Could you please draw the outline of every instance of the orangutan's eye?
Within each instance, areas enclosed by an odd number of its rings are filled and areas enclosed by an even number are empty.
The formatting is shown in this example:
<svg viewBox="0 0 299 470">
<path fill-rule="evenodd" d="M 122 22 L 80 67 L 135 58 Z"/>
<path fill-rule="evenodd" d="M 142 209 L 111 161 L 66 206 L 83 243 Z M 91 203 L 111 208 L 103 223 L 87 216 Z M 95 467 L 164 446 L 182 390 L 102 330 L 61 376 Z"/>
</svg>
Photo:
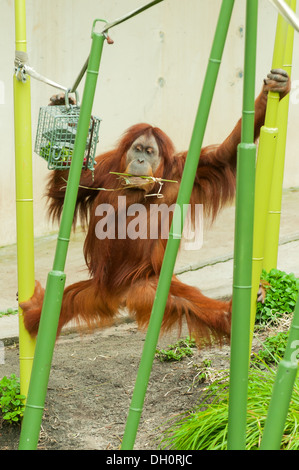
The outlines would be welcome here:
<svg viewBox="0 0 299 470">
<path fill-rule="evenodd" d="M 153 155 L 154 153 L 154 149 L 151 147 L 147 147 L 146 152 L 148 155 Z"/>
</svg>

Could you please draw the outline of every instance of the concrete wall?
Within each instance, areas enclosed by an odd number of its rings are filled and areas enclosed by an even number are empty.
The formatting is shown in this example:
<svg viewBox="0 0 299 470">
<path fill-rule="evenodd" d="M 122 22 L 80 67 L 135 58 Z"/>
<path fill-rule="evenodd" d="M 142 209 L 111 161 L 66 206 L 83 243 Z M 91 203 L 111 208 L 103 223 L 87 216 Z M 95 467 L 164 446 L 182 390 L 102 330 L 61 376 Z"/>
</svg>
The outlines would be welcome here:
<svg viewBox="0 0 299 470">
<path fill-rule="evenodd" d="M 100 76 L 94 106 L 94 113 L 103 119 L 98 152 L 106 150 L 112 146 L 126 128 L 135 123 L 145 121 L 160 127 L 170 135 L 179 151 L 188 147 L 221 1 L 217 0 L 166 0 L 150 10 L 110 31 L 115 45 L 105 45 Z M 92 23 L 95 18 L 104 18 L 110 21 L 144 4 L 146 0 L 40 0 L 27 0 L 27 38 L 30 64 L 40 73 L 68 87 L 72 85 L 89 52 L 91 42 L 90 35 Z M 1 0 L 0 17 L 1 66 L 0 73 L 0 131 L 1 153 L 0 190 L 0 246 L 15 242 L 14 138 L 12 81 L 14 57 L 14 0 Z M 230 131 L 241 114 L 244 39 L 245 0 L 236 2 L 204 143 L 219 143 Z M 295 36 L 293 71 L 294 88 L 291 97 L 288 136 L 285 187 L 299 186 L 299 160 L 297 156 L 299 107 L 299 84 L 298 35 Z M 271 66 L 277 14 L 267 0 L 260 0 L 256 94 L 261 89 L 262 81 Z M 54 229 L 47 220 L 45 213 L 44 187 L 48 172 L 45 161 L 33 154 L 35 213 L 35 233 L 37 237 Z M 50 96 L 57 90 L 32 79 L 32 126 L 34 143 L 39 107 L 47 104 Z M 83 83 L 78 90 L 82 97 Z"/>
</svg>

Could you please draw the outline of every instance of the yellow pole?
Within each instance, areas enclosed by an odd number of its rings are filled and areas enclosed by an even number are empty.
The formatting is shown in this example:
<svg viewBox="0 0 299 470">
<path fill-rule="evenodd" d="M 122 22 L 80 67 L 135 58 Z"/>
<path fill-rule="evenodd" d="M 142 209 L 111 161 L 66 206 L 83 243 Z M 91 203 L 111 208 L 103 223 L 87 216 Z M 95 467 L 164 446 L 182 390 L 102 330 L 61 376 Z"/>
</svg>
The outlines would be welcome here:
<svg viewBox="0 0 299 470">
<path fill-rule="evenodd" d="M 31 297 L 34 291 L 34 285 L 35 281 L 34 272 L 34 247 L 33 214 L 32 161 L 31 113 L 30 81 L 28 75 L 26 82 L 19 80 L 14 75 L 14 115 L 15 137 L 15 170 L 16 192 L 16 210 L 17 244 L 18 284 L 18 297 L 20 303 Z M 30 336 L 24 326 L 22 310 L 19 307 L 19 343 L 20 377 L 21 393 L 27 397 L 35 346 L 35 342 Z M 15 0 L 15 35 L 16 51 L 26 52 L 26 9 L 25 0 Z"/>
<path fill-rule="evenodd" d="M 274 157 L 276 150 L 276 145 L 278 134 L 278 130 L 276 126 L 279 100 L 279 93 L 268 92 L 267 106 L 264 126 L 261 128 L 258 151 L 256 169 L 255 199 L 254 222 L 253 247 L 252 276 L 251 317 L 251 337 L 252 339 L 256 313 L 256 301 L 263 264 L 266 227 L 270 196 Z M 277 25 L 272 66 L 272 68 L 281 68 L 283 61 L 288 27 L 287 22 L 283 19 L 281 15 L 278 15 Z"/>
<path fill-rule="evenodd" d="M 274 166 L 270 197 L 265 239 L 265 244 L 263 268 L 268 272 L 273 268 L 277 268 L 277 263 L 279 239 L 281 208 L 285 158 L 285 154 L 287 131 L 289 104 L 289 94 L 281 100 L 278 107 L 278 113 L 277 122 L 279 129 Z M 294 31 L 293 27 L 289 25 L 288 30 L 284 61 L 282 68 L 291 76 L 292 66 Z M 296 0 L 292 0 L 290 6 L 295 12 L 296 8 Z"/>
</svg>

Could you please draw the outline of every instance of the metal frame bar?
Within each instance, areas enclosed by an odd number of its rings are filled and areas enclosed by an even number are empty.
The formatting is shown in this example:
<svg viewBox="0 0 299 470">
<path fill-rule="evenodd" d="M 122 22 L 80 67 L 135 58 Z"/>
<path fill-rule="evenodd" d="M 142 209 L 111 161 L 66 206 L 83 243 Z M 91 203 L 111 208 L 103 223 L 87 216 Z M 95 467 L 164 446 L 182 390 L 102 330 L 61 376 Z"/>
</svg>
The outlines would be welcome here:
<svg viewBox="0 0 299 470">
<path fill-rule="evenodd" d="M 269 0 L 272 4 L 278 11 L 288 22 L 293 28 L 299 32 L 299 19 L 291 7 L 283 0 Z"/>
</svg>

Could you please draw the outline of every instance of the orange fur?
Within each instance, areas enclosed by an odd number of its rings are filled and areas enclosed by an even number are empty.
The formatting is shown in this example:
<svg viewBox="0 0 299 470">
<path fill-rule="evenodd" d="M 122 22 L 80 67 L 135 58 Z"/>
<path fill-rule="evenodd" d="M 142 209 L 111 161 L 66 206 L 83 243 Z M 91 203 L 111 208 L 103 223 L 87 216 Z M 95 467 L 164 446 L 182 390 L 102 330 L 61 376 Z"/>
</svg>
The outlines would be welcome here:
<svg viewBox="0 0 299 470">
<path fill-rule="evenodd" d="M 121 307 L 126 307 L 141 328 L 147 326 L 150 317 L 167 240 L 162 238 L 152 239 L 149 235 L 144 239 L 117 238 L 100 240 L 94 235 L 99 217 L 95 214 L 97 205 L 110 204 L 117 208 L 118 196 L 126 195 L 126 208 L 134 203 L 141 203 L 147 209 L 140 225 L 145 228 L 149 218 L 150 204 L 166 204 L 170 206 L 176 202 L 179 185 L 172 183 L 163 183 L 163 200 L 156 197 L 146 197 L 147 194 L 156 194 L 159 188 L 158 183 L 140 188 L 128 189 L 122 187 L 119 178 L 109 172 L 125 172 L 126 153 L 136 138 L 144 134 L 153 135 L 157 141 L 162 161 L 154 176 L 181 181 L 187 152 L 175 154 L 173 143 L 162 131 L 147 124 L 139 124 L 129 128 L 115 149 L 97 157 L 93 181 L 91 171 L 83 169 L 80 184 L 91 189 L 79 188 L 74 219 L 74 224 L 79 216 L 82 223 L 89 225 L 84 246 L 84 253 L 90 276 L 89 280 L 76 283 L 66 288 L 63 298 L 58 331 L 71 319 L 84 322 L 91 326 L 95 325 L 104 326 L 111 323 Z M 189 330 L 199 343 L 230 336 L 231 303 L 207 298 L 197 289 L 184 284 L 173 276 L 161 328 L 166 331 L 176 324 L 180 327 L 185 317 Z M 207 214 L 214 218 L 223 205 L 233 200 L 235 192 L 236 160 L 237 149 L 241 136 L 241 121 L 239 121 L 227 139 L 220 145 L 210 146 L 202 149 L 191 199 L 191 205 L 202 203 Z M 49 201 L 49 211 L 53 218 L 59 219 L 62 211 L 66 185 L 64 179 L 68 177 L 68 172 L 55 171 L 50 178 L 47 190 Z M 22 304 L 26 327 L 33 336 L 37 333 L 44 291 L 37 282 L 35 293 L 31 300 Z M 264 121 L 267 97 L 265 87 L 255 102 L 255 139 L 259 136 L 260 128 Z M 161 220 L 157 230 L 162 231 L 162 224 L 167 224 L 169 229 L 170 221 Z M 96 190 L 91 188 L 115 188 L 115 192 Z"/>
</svg>

